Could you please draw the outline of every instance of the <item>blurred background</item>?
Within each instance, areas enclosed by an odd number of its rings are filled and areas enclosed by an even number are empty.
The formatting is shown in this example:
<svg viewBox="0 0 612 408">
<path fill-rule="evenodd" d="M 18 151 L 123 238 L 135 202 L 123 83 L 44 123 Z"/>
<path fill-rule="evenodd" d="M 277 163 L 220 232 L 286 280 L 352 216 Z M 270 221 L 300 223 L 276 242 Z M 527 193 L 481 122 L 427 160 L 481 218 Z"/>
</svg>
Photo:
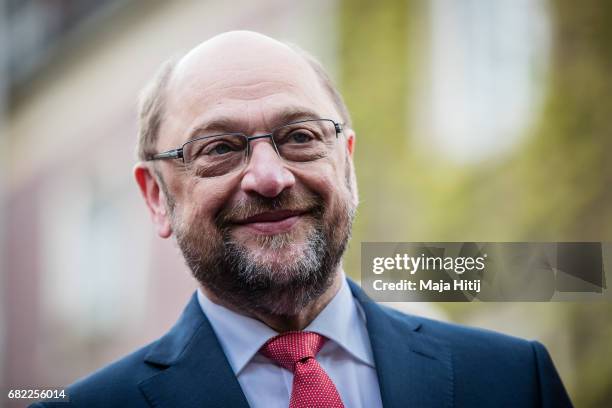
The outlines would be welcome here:
<svg viewBox="0 0 612 408">
<path fill-rule="evenodd" d="M 361 241 L 611 241 L 612 233 L 612 3 L 605 0 L 433 0 L 410 1 L 322 0 L 299 2 L 276 0 L 194 1 L 116 0 L 0 0 L 0 379 L 1 389 L 64 385 L 162 335 L 174 322 L 196 286 L 173 242 L 157 238 L 130 172 L 135 161 L 136 95 L 161 62 L 224 30 L 252 29 L 302 46 L 320 59 L 337 82 L 352 113 L 357 136 L 356 162 L 361 202 L 345 266 L 346 273 L 359 280 Z M 583 303 L 491 303 L 394 305 L 419 313 L 542 341 L 548 348 L 577 407 L 612 407 L 612 305 L 608 302 Z"/>
</svg>

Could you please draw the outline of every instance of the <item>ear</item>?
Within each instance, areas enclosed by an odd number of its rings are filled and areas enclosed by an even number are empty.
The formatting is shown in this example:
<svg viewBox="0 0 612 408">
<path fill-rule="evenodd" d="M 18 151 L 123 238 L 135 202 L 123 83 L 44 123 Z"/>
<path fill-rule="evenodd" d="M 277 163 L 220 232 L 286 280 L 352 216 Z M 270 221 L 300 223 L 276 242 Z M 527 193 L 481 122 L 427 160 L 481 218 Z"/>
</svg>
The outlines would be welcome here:
<svg viewBox="0 0 612 408">
<path fill-rule="evenodd" d="M 347 160 L 347 167 L 346 171 L 348 172 L 349 187 L 351 192 L 353 203 L 356 207 L 359 201 L 357 185 L 355 171 L 353 163 L 353 159 L 355 146 L 356 135 L 353 129 L 346 129 L 344 133 L 347 140 L 347 151 L 348 155 Z"/>
<path fill-rule="evenodd" d="M 352 159 L 353 155 L 355 146 L 355 141 L 356 137 L 355 133 L 353 129 L 346 129 L 344 132 L 345 136 L 347 140 L 347 152 Z"/>
<path fill-rule="evenodd" d="M 142 195 L 151 214 L 152 220 L 156 227 L 158 235 L 162 238 L 169 238 L 172 234 L 172 230 L 170 220 L 170 215 L 167 210 L 166 205 L 166 198 L 160 186 L 156 176 L 150 167 L 147 163 L 139 162 L 134 166 L 134 176 L 139 187 Z"/>
</svg>

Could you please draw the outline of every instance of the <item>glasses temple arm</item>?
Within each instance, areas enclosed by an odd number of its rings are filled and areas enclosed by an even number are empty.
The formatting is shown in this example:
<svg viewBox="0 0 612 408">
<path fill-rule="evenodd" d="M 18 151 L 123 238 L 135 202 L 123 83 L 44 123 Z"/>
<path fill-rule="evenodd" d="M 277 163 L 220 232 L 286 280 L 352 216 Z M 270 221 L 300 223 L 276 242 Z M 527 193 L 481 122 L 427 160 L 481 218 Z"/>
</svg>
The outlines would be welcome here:
<svg viewBox="0 0 612 408">
<path fill-rule="evenodd" d="M 176 149 L 156 154 L 151 156 L 148 160 L 155 160 L 172 159 L 176 159 L 183 158 L 183 148 L 178 148 L 180 149 Z"/>
</svg>

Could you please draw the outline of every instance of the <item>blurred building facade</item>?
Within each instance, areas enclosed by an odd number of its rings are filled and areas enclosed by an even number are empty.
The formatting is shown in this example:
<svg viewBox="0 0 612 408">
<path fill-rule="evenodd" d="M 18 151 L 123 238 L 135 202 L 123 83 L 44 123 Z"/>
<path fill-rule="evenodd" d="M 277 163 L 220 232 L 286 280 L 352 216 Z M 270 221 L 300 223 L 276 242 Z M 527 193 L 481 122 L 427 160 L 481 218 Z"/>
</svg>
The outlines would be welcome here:
<svg viewBox="0 0 612 408">
<path fill-rule="evenodd" d="M 220 2 L 78 1 L 12 1 L 5 3 L 10 32 L 7 78 L 11 86 L 4 141 L 7 175 L 1 179 L 5 195 L 3 202 L 4 240 L 2 263 L 2 383 L 14 387 L 63 386 L 163 334 L 174 322 L 196 286 L 173 243 L 157 239 L 131 173 L 135 159 L 137 94 L 162 61 L 185 51 L 214 34 L 233 29 L 253 29 L 302 45 L 332 65 L 336 55 L 333 25 L 336 2 L 318 1 L 300 5 L 274 0 L 256 2 L 237 1 L 228 6 Z"/>
</svg>

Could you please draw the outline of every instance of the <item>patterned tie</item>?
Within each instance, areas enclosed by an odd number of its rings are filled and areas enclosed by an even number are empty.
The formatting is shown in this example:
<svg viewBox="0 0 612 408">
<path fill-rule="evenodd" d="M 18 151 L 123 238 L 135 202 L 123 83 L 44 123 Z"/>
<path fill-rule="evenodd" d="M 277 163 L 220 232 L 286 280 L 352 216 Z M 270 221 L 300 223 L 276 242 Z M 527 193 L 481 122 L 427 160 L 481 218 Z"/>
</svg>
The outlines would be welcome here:
<svg viewBox="0 0 612 408">
<path fill-rule="evenodd" d="M 289 408 L 344 408 L 343 403 L 333 382 L 315 359 L 316 355 L 325 343 L 326 338 L 316 333 L 310 332 L 287 332 L 271 339 L 262 346 L 261 353 L 282 367 L 293 372 L 294 376 Z"/>
</svg>

